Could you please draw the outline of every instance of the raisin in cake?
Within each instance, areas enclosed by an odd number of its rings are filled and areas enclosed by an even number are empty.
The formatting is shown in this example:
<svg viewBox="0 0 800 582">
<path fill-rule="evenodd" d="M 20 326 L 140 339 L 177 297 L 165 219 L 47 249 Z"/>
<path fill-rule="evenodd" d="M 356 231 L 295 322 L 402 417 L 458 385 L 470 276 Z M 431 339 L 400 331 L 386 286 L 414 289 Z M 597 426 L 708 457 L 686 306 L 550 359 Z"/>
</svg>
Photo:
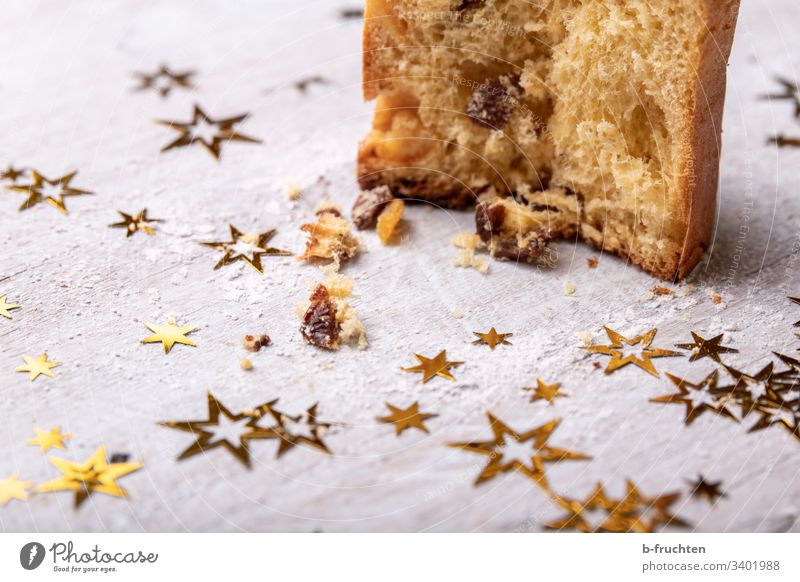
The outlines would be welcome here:
<svg viewBox="0 0 800 582">
<path fill-rule="evenodd" d="M 577 237 L 629 260 L 663 279 L 681 279 L 699 262 L 710 239 L 714 218 L 727 64 L 740 0 L 367 0 L 364 37 L 364 98 L 377 100 L 372 129 L 361 144 L 358 159 L 359 180 L 364 190 L 388 185 L 393 194 L 456 209 L 475 205 L 478 232 L 496 257 L 536 262 L 548 240 Z"/>
</svg>

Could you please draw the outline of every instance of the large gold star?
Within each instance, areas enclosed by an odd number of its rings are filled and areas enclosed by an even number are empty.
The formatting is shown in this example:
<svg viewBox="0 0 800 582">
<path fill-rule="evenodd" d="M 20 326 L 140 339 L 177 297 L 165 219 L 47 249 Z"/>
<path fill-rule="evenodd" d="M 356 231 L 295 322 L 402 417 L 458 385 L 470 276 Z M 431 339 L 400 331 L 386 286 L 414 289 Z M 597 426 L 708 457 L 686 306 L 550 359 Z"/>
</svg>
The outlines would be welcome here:
<svg viewBox="0 0 800 582">
<path fill-rule="evenodd" d="M 247 114 L 216 120 L 209 117 L 199 106 L 195 105 L 192 121 L 188 122 L 181 122 L 157 120 L 156 122 L 169 127 L 180 132 L 180 136 L 161 149 L 162 153 L 174 148 L 185 147 L 199 142 L 216 160 L 220 158 L 221 145 L 225 142 L 234 141 L 253 143 L 261 143 L 260 140 L 236 132 L 234 126 L 246 119 Z"/>
<path fill-rule="evenodd" d="M 294 417 L 271 408 L 270 412 L 277 423 L 275 427 L 262 431 L 266 438 L 278 438 L 280 443 L 277 453 L 278 458 L 296 446 L 301 445 L 307 445 L 331 455 L 331 452 L 322 439 L 322 433 L 330 427 L 331 423 L 320 422 L 317 418 L 317 410 L 318 404 L 315 404 L 304 412 Z"/>
<path fill-rule="evenodd" d="M 414 353 L 414 355 L 420 363 L 416 366 L 408 368 L 401 368 L 403 371 L 412 373 L 419 372 L 423 374 L 423 383 L 427 382 L 435 376 L 439 376 L 452 381 L 456 380 L 450 371 L 450 367 L 456 367 L 464 363 L 447 361 L 446 350 L 442 350 L 437 356 L 432 359 Z"/>
<path fill-rule="evenodd" d="M 118 214 L 122 217 L 122 221 L 109 225 L 113 228 L 122 228 L 126 229 L 126 239 L 139 231 L 144 232 L 149 235 L 155 235 L 155 230 L 152 225 L 154 223 L 159 223 L 164 221 L 148 217 L 148 211 L 146 208 L 136 214 L 130 215 L 118 210 Z"/>
<path fill-rule="evenodd" d="M 249 469 L 251 465 L 249 447 L 249 441 L 255 439 L 278 438 L 270 429 L 259 426 L 259 422 L 265 414 L 273 412 L 272 406 L 278 401 L 273 400 L 254 409 L 234 414 L 215 398 L 212 392 L 207 393 L 208 418 L 204 420 L 172 421 L 159 423 L 163 426 L 192 433 L 196 440 L 178 456 L 178 460 L 183 460 L 199 453 L 204 453 L 215 448 L 223 447 Z"/>
<path fill-rule="evenodd" d="M 187 71 L 180 73 L 174 73 L 167 65 L 162 65 L 156 72 L 151 74 L 136 72 L 133 74 L 140 79 L 140 85 L 135 88 L 136 91 L 141 91 L 152 88 L 156 90 L 162 98 L 167 97 L 172 89 L 181 88 L 192 89 L 190 78 L 195 74 L 194 71 Z"/>
<path fill-rule="evenodd" d="M 626 496 L 615 508 L 613 515 L 619 532 L 653 533 L 661 526 L 688 526 L 686 522 L 671 513 L 671 506 L 681 498 L 681 493 L 674 493 L 666 494 L 655 497 L 648 497 L 643 495 L 632 481 L 628 480 Z"/>
<path fill-rule="evenodd" d="M 16 369 L 16 372 L 21 372 L 28 373 L 30 381 L 34 381 L 41 375 L 43 375 L 51 378 L 55 378 L 55 374 L 51 369 L 62 364 L 59 362 L 48 361 L 46 352 L 44 353 L 37 358 L 34 358 L 23 354 L 23 359 L 26 363 Z"/>
<path fill-rule="evenodd" d="M 537 380 L 537 384 L 536 388 L 530 387 L 525 387 L 524 390 L 535 392 L 531 396 L 530 402 L 535 402 L 541 400 L 546 400 L 550 405 L 554 404 L 556 398 L 567 398 L 569 395 L 559 390 L 561 386 L 561 383 L 546 384 L 539 378 Z"/>
<path fill-rule="evenodd" d="M 501 473 L 517 471 L 527 476 L 548 492 L 549 488 L 545 473 L 544 463 L 557 462 L 564 460 L 588 460 L 590 457 L 564 449 L 553 447 L 547 444 L 550 437 L 561 421 L 557 419 L 523 433 L 517 433 L 493 415 L 487 413 L 494 439 L 490 441 L 479 441 L 449 444 L 448 446 L 483 455 L 490 458 L 489 462 L 477 478 L 476 485 L 484 482 Z M 512 452 L 511 447 L 518 450 Z"/>
<path fill-rule="evenodd" d="M 722 363 L 719 354 L 726 353 L 738 353 L 738 350 L 720 345 L 723 338 L 723 333 L 708 340 L 705 339 L 698 334 L 692 331 L 691 334 L 694 340 L 693 343 L 676 344 L 676 347 L 691 351 L 690 362 L 707 357 L 719 363 Z"/>
<path fill-rule="evenodd" d="M 46 201 L 65 215 L 68 214 L 65 204 L 65 198 L 73 196 L 90 195 L 94 193 L 70 187 L 70 183 L 77 173 L 76 171 L 53 180 L 46 178 L 36 170 L 32 170 L 33 184 L 8 186 L 9 189 L 27 194 L 29 196 L 19 209 L 21 211 L 26 210 Z"/>
<path fill-rule="evenodd" d="M 712 482 L 707 480 L 701 475 L 694 481 L 687 481 L 691 487 L 691 495 L 698 498 L 703 498 L 713 504 L 719 499 L 727 496 L 724 492 L 720 490 L 721 485 L 721 481 Z"/>
<path fill-rule="evenodd" d="M 10 500 L 15 499 L 25 501 L 28 499 L 29 495 L 27 491 L 32 485 L 32 481 L 19 481 L 17 474 L 12 474 L 7 480 L 0 480 L 0 505 L 6 505 Z"/>
<path fill-rule="evenodd" d="M 476 344 L 487 344 L 493 351 L 496 346 L 501 344 L 506 345 L 512 345 L 511 342 L 507 341 L 507 338 L 514 335 L 511 333 L 498 333 L 493 326 L 487 333 L 474 332 L 472 333 L 479 338 L 471 343 Z"/>
<path fill-rule="evenodd" d="M 546 528 L 562 530 L 577 530 L 585 533 L 600 532 L 618 532 L 622 528 L 615 511 L 621 502 L 620 500 L 613 500 L 608 497 L 602 484 L 598 484 L 592 492 L 582 501 L 553 495 L 553 501 L 568 513 L 564 516 L 545 524 Z"/>
<path fill-rule="evenodd" d="M 678 387 L 678 393 L 652 398 L 651 402 L 671 404 L 684 404 L 686 408 L 685 424 L 689 425 L 706 410 L 721 416 L 725 416 L 738 422 L 738 420 L 727 407 L 730 401 L 729 396 L 721 395 L 717 385 L 719 371 L 715 370 L 699 383 L 695 384 L 667 373 L 667 377 Z"/>
<path fill-rule="evenodd" d="M 21 308 L 20 304 L 7 303 L 7 295 L 2 295 L 0 298 L 0 316 L 4 317 L 8 319 L 13 319 L 9 311 Z"/>
<path fill-rule="evenodd" d="M 606 326 L 605 330 L 612 344 L 604 346 L 590 346 L 581 348 L 593 352 L 612 356 L 604 372 L 609 374 L 622 367 L 632 363 L 658 378 L 659 374 L 650 358 L 680 356 L 676 351 L 650 347 L 658 329 L 653 329 L 630 340 Z M 626 353 L 625 346 L 635 346 L 642 344 L 637 353 Z"/>
<path fill-rule="evenodd" d="M 69 434 L 62 434 L 60 426 L 57 426 L 48 431 L 38 428 L 34 428 L 34 432 L 36 433 L 36 437 L 27 441 L 26 444 L 40 447 L 40 452 L 46 452 L 52 448 L 65 449 L 64 441 L 72 438 L 73 435 Z"/>
<path fill-rule="evenodd" d="M 50 462 L 63 474 L 57 478 L 36 487 L 36 492 L 75 491 L 75 508 L 79 507 L 88 497 L 91 493 L 96 492 L 118 497 L 127 497 L 127 492 L 116 483 L 117 479 L 140 469 L 144 466 L 140 463 L 107 463 L 105 446 L 101 445 L 89 459 L 82 464 L 55 457 L 49 457 Z"/>
<path fill-rule="evenodd" d="M 422 413 L 419 410 L 419 403 L 415 402 L 406 409 L 396 407 L 389 403 L 386 404 L 392 414 L 382 417 L 377 417 L 377 420 L 384 423 L 394 423 L 397 435 L 401 434 L 406 430 L 412 428 L 416 428 L 425 432 L 429 432 L 424 422 L 439 415 L 434 414 Z"/>
<path fill-rule="evenodd" d="M 161 342 L 165 353 L 169 353 L 172 348 L 176 343 L 196 347 L 196 343 L 185 336 L 196 330 L 196 326 L 177 326 L 173 321 L 169 321 L 166 325 L 160 325 L 148 323 L 143 324 L 155 334 L 141 340 L 142 343 L 156 343 Z"/>
<path fill-rule="evenodd" d="M 234 262 L 241 261 L 255 269 L 258 273 L 263 274 L 263 270 L 261 258 L 265 256 L 291 256 L 290 252 L 268 246 L 269 241 L 274 237 L 277 231 L 275 229 L 259 234 L 252 233 L 244 234 L 230 224 L 231 241 L 220 242 L 200 243 L 201 245 L 224 252 L 223 256 L 215 266 L 215 270 Z"/>
</svg>

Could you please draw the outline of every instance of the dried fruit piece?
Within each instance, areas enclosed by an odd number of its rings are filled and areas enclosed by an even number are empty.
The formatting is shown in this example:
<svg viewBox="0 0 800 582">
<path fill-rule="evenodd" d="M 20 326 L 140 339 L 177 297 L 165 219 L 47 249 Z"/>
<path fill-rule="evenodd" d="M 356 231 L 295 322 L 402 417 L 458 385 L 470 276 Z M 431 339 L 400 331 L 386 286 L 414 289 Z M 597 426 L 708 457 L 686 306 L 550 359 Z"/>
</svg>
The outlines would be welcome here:
<svg viewBox="0 0 800 582">
<path fill-rule="evenodd" d="M 485 0 L 460 0 L 460 1 L 456 9 L 458 12 L 463 11 L 480 8 L 485 5 Z"/>
<path fill-rule="evenodd" d="M 258 352 L 263 347 L 271 346 L 271 339 L 266 334 L 261 334 L 259 335 L 245 335 L 242 341 L 242 344 L 245 350 L 253 352 Z"/>
<path fill-rule="evenodd" d="M 659 296 L 671 296 L 675 295 L 674 291 L 664 287 L 656 285 L 652 287 L 651 291 L 654 295 Z"/>
<path fill-rule="evenodd" d="M 380 186 L 371 190 L 362 191 L 359 195 L 352 209 L 352 220 L 357 229 L 362 230 L 375 226 L 378 217 L 386 207 L 394 198 L 388 186 Z"/>
<path fill-rule="evenodd" d="M 522 97 L 522 90 L 519 85 L 520 77 L 515 74 L 506 74 L 485 82 L 474 91 L 467 107 L 467 113 L 475 124 L 492 129 L 502 129 L 507 123 Z"/>
<path fill-rule="evenodd" d="M 477 233 L 484 243 L 489 243 L 493 237 L 499 236 L 506 212 L 504 206 L 498 204 L 493 205 L 483 202 L 476 205 L 476 223 Z"/>
<path fill-rule="evenodd" d="M 328 289 L 320 283 L 309 298 L 310 304 L 303 317 L 301 328 L 301 334 L 308 343 L 322 349 L 333 350 L 337 349 L 339 344 L 339 325 L 336 318 L 337 309 L 330 297 Z"/>
<path fill-rule="evenodd" d="M 595 269 L 598 265 L 598 261 L 597 259 L 592 257 L 587 259 L 587 265 L 589 269 Z"/>
<path fill-rule="evenodd" d="M 318 213 L 318 222 L 313 224 L 303 224 L 300 229 L 309 234 L 305 253 L 299 258 L 307 262 L 320 261 L 333 261 L 337 266 L 340 262 L 348 260 L 357 254 L 359 247 L 359 242 L 352 233 L 349 222 L 340 216 L 337 210 L 333 208 L 326 208 Z"/>
<path fill-rule="evenodd" d="M 378 216 L 377 225 L 377 233 L 379 238 L 384 245 L 388 244 L 392 239 L 404 212 L 404 202 L 401 200 L 392 200 L 386 207 L 382 213 Z"/>
</svg>

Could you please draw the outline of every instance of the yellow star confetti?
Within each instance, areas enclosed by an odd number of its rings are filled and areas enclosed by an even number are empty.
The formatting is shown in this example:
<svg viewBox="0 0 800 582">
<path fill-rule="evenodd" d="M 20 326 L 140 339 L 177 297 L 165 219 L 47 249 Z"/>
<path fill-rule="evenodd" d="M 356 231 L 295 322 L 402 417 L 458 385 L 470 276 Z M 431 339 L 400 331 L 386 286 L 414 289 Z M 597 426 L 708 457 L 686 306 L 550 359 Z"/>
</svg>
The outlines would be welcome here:
<svg viewBox="0 0 800 582">
<path fill-rule="evenodd" d="M 725 353 L 738 353 L 738 350 L 720 345 L 723 338 L 723 333 L 708 340 L 705 339 L 695 332 L 690 332 L 695 342 L 691 343 L 675 344 L 678 348 L 691 351 L 690 362 L 707 357 L 721 364 L 720 354 Z"/>
<path fill-rule="evenodd" d="M 34 432 L 36 433 L 36 437 L 27 441 L 26 444 L 40 447 L 40 452 L 46 452 L 52 448 L 65 449 L 64 441 L 72 438 L 73 435 L 69 434 L 62 434 L 60 426 L 57 426 L 48 431 L 38 428 L 34 428 Z"/>
<path fill-rule="evenodd" d="M 215 266 L 215 270 L 232 263 L 242 261 L 254 269 L 259 273 L 263 275 L 263 270 L 261 258 L 265 256 L 291 256 L 290 252 L 268 246 L 269 241 L 274 237 L 277 231 L 273 229 L 262 234 L 244 234 L 230 224 L 231 241 L 221 242 L 200 243 L 201 245 L 224 252 L 223 256 Z"/>
<path fill-rule="evenodd" d="M 224 142 L 237 141 L 252 143 L 261 143 L 260 140 L 235 132 L 234 126 L 246 119 L 247 114 L 216 120 L 209 117 L 199 106 L 195 105 L 192 121 L 188 122 L 181 122 L 157 120 L 159 124 L 167 126 L 180 132 L 180 136 L 172 142 L 162 148 L 162 152 L 199 143 L 216 159 L 220 159 L 221 146 Z"/>
<path fill-rule="evenodd" d="M 546 400 L 550 405 L 554 404 L 556 398 L 565 398 L 569 396 L 568 394 L 560 391 L 561 383 L 545 384 L 541 379 L 537 379 L 537 388 L 527 387 L 523 389 L 525 390 L 534 392 L 531 397 L 530 402 L 534 402 L 542 400 Z"/>
<path fill-rule="evenodd" d="M 275 410 L 271 410 L 273 417 L 278 423 L 276 427 L 266 430 L 266 435 L 272 435 L 280 439 L 280 443 L 277 453 L 278 457 L 298 445 L 307 445 L 331 455 L 331 452 L 322 439 L 322 433 L 333 425 L 329 423 L 320 422 L 317 418 L 317 404 L 315 404 L 298 416 L 291 416 Z"/>
<path fill-rule="evenodd" d="M 142 463 L 107 463 L 105 446 L 101 445 L 89 459 L 82 464 L 55 457 L 49 457 L 50 462 L 63 474 L 57 478 L 36 487 L 35 492 L 46 492 L 69 491 L 75 492 L 75 507 L 78 508 L 88 497 L 91 493 L 96 492 L 118 497 L 127 497 L 127 492 L 118 485 L 116 480 L 142 468 Z"/>
<path fill-rule="evenodd" d="M 527 476 L 548 492 L 549 486 L 546 478 L 544 464 L 559 462 L 565 460 L 587 460 L 591 458 L 582 454 L 551 446 L 547 443 L 561 421 L 557 419 L 523 433 L 516 432 L 490 413 L 487 413 L 494 439 L 490 441 L 479 441 L 460 443 L 453 443 L 448 446 L 483 455 L 489 457 L 489 462 L 477 478 L 476 485 L 484 482 L 501 473 L 517 471 Z"/>
<path fill-rule="evenodd" d="M 422 413 L 419 410 L 419 403 L 415 402 L 406 409 L 396 407 L 388 402 L 386 405 L 392 414 L 382 417 L 377 417 L 377 420 L 383 423 L 391 423 L 395 425 L 396 433 L 398 435 L 402 434 L 405 430 L 412 428 L 416 428 L 425 432 L 429 432 L 424 422 L 439 415 L 434 414 Z"/>
<path fill-rule="evenodd" d="M 259 426 L 259 422 L 266 413 L 272 413 L 272 407 L 277 401 L 268 402 L 252 410 L 234 414 L 215 398 L 212 392 L 207 393 L 208 418 L 204 420 L 174 421 L 159 423 L 163 426 L 192 433 L 195 438 L 194 442 L 178 456 L 178 460 L 183 460 L 200 453 L 204 453 L 218 447 L 222 447 L 228 451 L 238 460 L 247 467 L 251 467 L 249 441 L 255 439 L 278 438 L 275 434 L 269 430 Z"/>
<path fill-rule="evenodd" d="M 721 485 L 721 481 L 712 482 L 707 480 L 701 475 L 694 481 L 690 481 L 688 482 L 691 488 L 691 495 L 698 498 L 703 498 L 712 504 L 721 498 L 728 497 L 724 492 L 720 490 Z"/>
<path fill-rule="evenodd" d="M 22 501 L 28 500 L 29 496 L 27 490 L 31 488 L 33 482 L 29 481 L 19 481 L 17 474 L 12 474 L 7 480 L 0 480 L 0 505 L 6 505 L 10 500 L 15 499 Z"/>
<path fill-rule="evenodd" d="M 459 366 L 464 362 L 452 362 L 447 360 L 446 354 L 446 350 L 442 350 L 436 357 L 432 359 L 414 353 L 414 355 L 420 363 L 416 366 L 408 368 L 401 368 L 403 371 L 413 373 L 419 372 L 423 374 L 423 378 L 422 382 L 425 383 L 437 376 L 453 381 L 456 380 L 450 371 L 450 368 Z"/>
<path fill-rule="evenodd" d="M 638 367 L 655 376 L 660 376 L 650 358 L 679 356 L 679 352 L 650 347 L 658 329 L 653 329 L 632 339 L 627 338 L 605 326 L 605 330 L 612 344 L 604 346 L 588 346 L 583 349 L 612 357 L 606 368 L 604 373 L 609 374 L 622 367 L 632 363 Z M 639 346 L 638 350 L 630 350 L 627 346 Z"/>
<path fill-rule="evenodd" d="M 133 74 L 140 79 L 140 85 L 134 89 L 137 91 L 143 91 L 151 88 L 157 91 L 163 99 L 167 97 L 172 90 L 178 88 L 192 89 L 190 78 L 195 74 L 194 71 L 187 71 L 180 73 L 175 73 L 167 65 L 162 65 L 156 72 L 151 74 L 136 72 Z"/>
<path fill-rule="evenodd" d="M 0 298 L 0 316 L 8 319 L 12 319 L 10 311 L 21 308 L 21 304 L 7 303 L 7 295 L 2 295 Z"/>
<path fill-rule="evenodd" d="M 69 185 L 77 173 L 76 171 L 52 180 L 45 177 L 36 170 L 31 170 L 33 183 L 28 185 L 19 185 L 7 186 L 11 190 L 24 193 L 29 196 L 19 209 L 21 211 L 31 208 L 45 201 L 64 214 L 68 214 L 65 204 L 65 198 L 83 195 L 91 195 L 91 192 L 74 188 Z"/>
<path fill-rule="evenodd" d="M 723 395 L 717 385 L 719 372 L 715 370 L 699 383 L 695 384 L 667 373 L 667 376 L 678 389 L 678 393 L 652 398 L 651 402 L 671 404 L 684 404 L 686 408 L 685 424 L 689 425 L 706 410 L 721 416 L 727 417 L 738 422 L 738 420 L 727 407 L 731 400 L 729 396 Z"/>
<path fill-rule="evenodd" d="M 474 332 L 472 333 L 479 338 L 471 343 L 476 344 L 487 344 L 493 351 L 497 345 L 512 345 L 511 342 L 507 341 L 507 338 L 514 335 L 511 333 L 498 333 L 493 326 L 487 333 Z"/>
<path fill-rule="evenodd" d="M 196 343 L 185 336 L 196 330 L 196 326 L 177 326 L 174 322 L 170 321 L 165 325 L 160 325 L 148 323 L 143 324 L 155 334 L 141 340 L 142 343 L 156 343 L 161 342 L 165 353 L 169 353 L 176 343 L 196 347 Z"/>
<path fill-rule="evenodd" d="M 126 229 L 126 238 L 130 237 L 137 232 L 141 231 L 149 235 L 156 235 L 155 229 L 151 224 L 163 222 L 161 219 L 148 218 L 148 211 L 146 208 L 136 214 L 130 215 L 118 210 L 118 214 L 122 217 L 122 221 L 110 225 L 111 228 L 122 228 Z"/>
<path fill-rule="evenodd" d="M 55 374 L 51 369 L 61 365 L 61 363 L 48 361 L 48 357 L 46 353 L 44 353 L 37 358 L 34 358 L 23 354 L 24 365 L 17 368 L 15 372 L 21 372 L 29 374 L 30 381 L 34 381 L 41 375 L 43 375 L 51 378 L 55 378 Z"/>
</svg>

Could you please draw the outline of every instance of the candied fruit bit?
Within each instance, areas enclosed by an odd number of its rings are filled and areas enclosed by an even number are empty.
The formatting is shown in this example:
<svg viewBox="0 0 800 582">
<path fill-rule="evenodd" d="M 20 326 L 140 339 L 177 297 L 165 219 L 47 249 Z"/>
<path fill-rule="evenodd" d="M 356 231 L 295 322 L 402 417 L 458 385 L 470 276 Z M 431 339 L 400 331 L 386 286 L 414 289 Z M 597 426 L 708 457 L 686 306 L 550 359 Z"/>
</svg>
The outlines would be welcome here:
<svg viewBox="0 0 800 582">
<path fill-rule="evenodd" d="M 352 220 L 357 229 L 362 230 L 375 226 L 378 217 L 386 207 L 394 198 L 390 189 L 386 186 L 380 186 L 371 190 L 362 191 L 359 195 L 352 209 Z"/>
<path fill-rule="evenodd" d="M 485 0 L 460 0 L 456 10 L 460 12 L 473 9 L 477 9 L 485 5 Z"/>
<path fill-rule="evenodd" d="M 329 295 L 328 289 L 323 285 L 318 285 L 310 297 L 310 305 L 302 319 L 301 333 L 307 342 L 322 349 L 333 350 L 338 349 L 339 327 L 336 316 L 336 308 Z"/>
<path fill-rule="evenodd" d="M 555 261 L 553 253 L 548 245 L 549 237 L 543 233 L 537 231 L 527 236 L 525 240 L 521 241 L 515 240 L 502 240 L 493 245 L 492 250 L 492 254 L 496 259 L 535 264 L 552 265 Z"/>
<path fill-rule="evenodd" d="M 502 129 L 508 122 L 521 97 L 521 90 L 519 86 L 519 75 L 508 74 L 485 82 L 474 91 L 467 107 L 467 113 L 475 124 L 492 129 Z"/>
<path fill-rule="evenodd" d="M 253 352 L 258 352 L 262 348 L 271 345 L 271 339 L 265 334 L 261 334 L 259 335 L 245 335 L 242 341 L 242 344 L 245 350 Z"/>
<path fill-rule="evenodd" d="M 490 205 L 486 203 L 479 203 L 476 208 L 476 221 L 477 233 L 483 242 L 489 243 L 493 236 L 498 236 L 502 227 L 506 212 L 505 207 L 499 204 L 495 205 Z"/>
<path fill-rule="evenodd" d="M 378 217 L 377 222 L 377 231 L 379 238 L 383 244 L 387 244 L 391 241 L 393 236 L 404 213 L 404 202 L 401 200 L 393 200 Z"/>
</svg>

